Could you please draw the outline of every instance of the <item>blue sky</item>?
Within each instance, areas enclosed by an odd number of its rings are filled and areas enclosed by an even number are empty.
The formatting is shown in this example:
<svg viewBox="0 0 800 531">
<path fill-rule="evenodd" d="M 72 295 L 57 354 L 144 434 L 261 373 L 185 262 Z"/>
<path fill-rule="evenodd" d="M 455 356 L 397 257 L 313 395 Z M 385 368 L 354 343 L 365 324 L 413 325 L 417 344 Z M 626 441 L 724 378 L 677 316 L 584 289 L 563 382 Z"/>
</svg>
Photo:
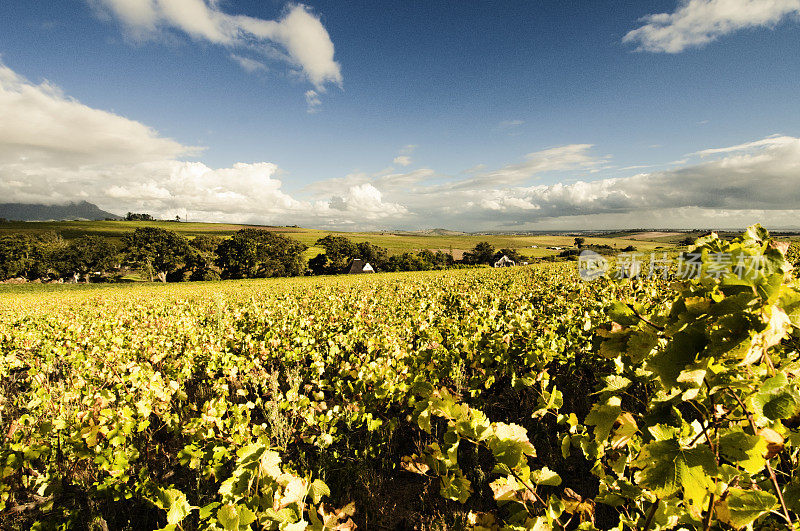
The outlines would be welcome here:
<svg viewBox="0 0 800 531">
<path fill-rule="evenodd" d="M 800 0 L 703 0 L 644 2 L 310 2 L 179 0 L 78 0 L 70 1 L 15 1 L 0 3 L 0 157 L 0 193 L 13 201 L 54 202 L 86 199 L 115 212 L 135 209 L 199 219 L 350 228 L 425 228 L 440 226 L 469 230 L 651 226 L 739 226 L 755 220 L 782 227 L 799 226 L 794 206 L 800 198 L 800 109 L 796 96 L 800 74 Z"/>
</svg>

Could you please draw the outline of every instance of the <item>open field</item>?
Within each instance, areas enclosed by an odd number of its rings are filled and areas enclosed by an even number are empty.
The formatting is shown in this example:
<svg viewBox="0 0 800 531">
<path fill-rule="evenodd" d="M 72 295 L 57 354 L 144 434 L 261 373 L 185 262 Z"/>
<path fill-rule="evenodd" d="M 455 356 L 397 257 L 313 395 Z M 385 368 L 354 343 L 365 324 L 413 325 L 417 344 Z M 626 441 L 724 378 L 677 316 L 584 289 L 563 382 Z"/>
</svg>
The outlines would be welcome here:
<svg viewBox="0 0 800 531">
<path fill-rule="evenodd" d="M 3 287 L 0 296 L 0 529 L 29 529 L 37 521 L 41 527 L 139 529 L 327 529 L 572 529 L 581 521 L 594 524 L 586 529 L 669 527 L 673 517 L 698 530 L 707 517 L 720 529 L 754 523 L 778 527 L 782 510 L 790 519 L 800 517 L 798 463 L 800 396 L 796 372 L 800 335 L 791 323 L 800 324 L 800 293 L 785 274 L 783 254 L 757 239 L 740 244 L 712 243 L 713 249 L 765 258 L 773 265 L 742 279 L 705 277 L 682 286 L 670 279 L 580 281 L 575 263 L 563 262 L 504 269 L 483 268 L 427 272 L 186 283 Z M 720 509 L 705 510 L 732 473 L 749 479 L 727 490 L 726 503 L 750 503 L 749 509 L 732 517 Z M 722 343 L 715 338 L 734 320 L 741 329 Z M 672 481 L 685 467 L 692 470 L 692 483 Z M 713 356 L 713 373 L 699 369 Z M 775 488 L 788 500 L 781 506 Z"/>
</svg>

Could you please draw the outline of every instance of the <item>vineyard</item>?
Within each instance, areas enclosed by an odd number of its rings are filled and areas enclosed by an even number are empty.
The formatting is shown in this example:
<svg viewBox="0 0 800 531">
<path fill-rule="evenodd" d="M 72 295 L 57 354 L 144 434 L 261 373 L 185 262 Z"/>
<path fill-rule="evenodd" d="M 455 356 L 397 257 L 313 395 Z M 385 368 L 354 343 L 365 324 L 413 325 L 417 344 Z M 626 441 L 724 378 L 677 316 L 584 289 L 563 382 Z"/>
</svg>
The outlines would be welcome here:
<svg viewBox="0 0 800 531">
<path fill-rule="evenodd" d="M 46 291 L 0 297 L 0 529 L 289 529 L 723 529 L 800 527 L 800 293 L 783 247 L 757 225 L 730 242 L 709 235 L 690 248 L 702 257 L 696 278 L 679 279 L 674 273 L 629 279 L 615 271 L 590 282 L 582 281 L 574 261 L 498 270 L 476 269 L 348 277 L 319 277 Z M 743 274 L 735 269 L 744 257 L 752 266 Z"/>
</svg>

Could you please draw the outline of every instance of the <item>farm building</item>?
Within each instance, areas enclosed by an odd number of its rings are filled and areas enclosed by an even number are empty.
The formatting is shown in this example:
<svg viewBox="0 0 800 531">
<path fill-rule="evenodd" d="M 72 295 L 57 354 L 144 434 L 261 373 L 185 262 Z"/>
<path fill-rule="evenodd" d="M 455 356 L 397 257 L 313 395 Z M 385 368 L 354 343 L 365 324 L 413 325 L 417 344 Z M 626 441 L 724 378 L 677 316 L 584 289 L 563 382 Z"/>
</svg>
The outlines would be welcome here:
<svg viewBox="0 0 800 531">
<path fill-rule="evenodd" d="M 375 272 L 373 268 L 369 263 L 365 263 L 362 259 L 353 259 L 350 264 L 348 271 L 348 274 L 352 274 L 373 273 Z"/>
<path fill-rule="evenodd" d="M 494 265 L 495 268 L 504 267 L 511 267 L 516 265 L 516 263 L 505 255 L 503 255 L 500 259 L 495 262 Z"/>
</svg>

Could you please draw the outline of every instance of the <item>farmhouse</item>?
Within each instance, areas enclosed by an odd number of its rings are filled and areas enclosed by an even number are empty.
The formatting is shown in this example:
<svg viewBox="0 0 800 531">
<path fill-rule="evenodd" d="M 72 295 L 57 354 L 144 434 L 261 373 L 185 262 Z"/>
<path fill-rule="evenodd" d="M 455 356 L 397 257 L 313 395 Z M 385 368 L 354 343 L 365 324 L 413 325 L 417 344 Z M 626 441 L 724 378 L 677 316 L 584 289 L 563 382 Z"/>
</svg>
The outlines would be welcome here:
<svg viewBox="0 0 800 531">
<path fill-rule="evenodd" d="M 375 272 L 373 268 L 369 263 L 365 263 L 362 259 L 353 259 L 350 264 L 348 271 L 348 274 L 352 274 L 373 273 Z"/>
<path fill-rule="evenodd" d="M 500 259 L 495 262 L 494 265 L 495 268 L 504 267 L 511 267 L 516 265 L 516 263 L 507 256 L 503 255 Z"/>
</svg>

